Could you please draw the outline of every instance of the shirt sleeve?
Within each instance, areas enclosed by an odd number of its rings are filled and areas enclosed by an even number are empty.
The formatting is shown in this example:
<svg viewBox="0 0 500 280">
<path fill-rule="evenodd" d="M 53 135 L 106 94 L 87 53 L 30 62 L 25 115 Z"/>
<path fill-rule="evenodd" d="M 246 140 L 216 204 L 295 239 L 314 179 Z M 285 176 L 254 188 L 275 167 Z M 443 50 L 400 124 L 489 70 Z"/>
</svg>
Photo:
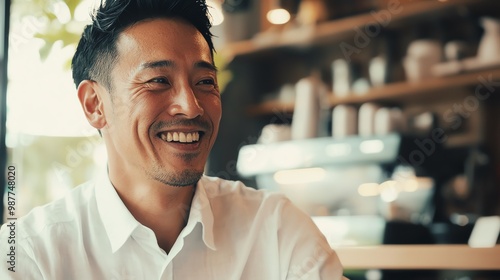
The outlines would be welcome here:
<svg viewBox="0 0 500 280">
<path fill-rule="evenodd" d="M 17 235 L 17 230 L 12 227 L 8 227 L 9 223 L 5 223 L 0 230 L 0 252 L 2 252 L 0 256 L 0 279 L 12 280 L 37 279 L 44 279 L 41 274 L 36 262 L 30 257 L 22 246 L 21 241 Z"/>
<path fill-rule="evenodd" d="M 309 216 L 298 208 L 289 200 L 285 198 L 282 209 L 279 233 L 279 240 L 282 270 L 288 271 L 286 275 L 283 279 L 290 280 L 297 280 L 301 279 L 316 280 L 322 279 L 335 280 L 348 279 L 343 276 L 343 268 L 337 255 L 328 243 L 326 239 Z"/>
</svg>

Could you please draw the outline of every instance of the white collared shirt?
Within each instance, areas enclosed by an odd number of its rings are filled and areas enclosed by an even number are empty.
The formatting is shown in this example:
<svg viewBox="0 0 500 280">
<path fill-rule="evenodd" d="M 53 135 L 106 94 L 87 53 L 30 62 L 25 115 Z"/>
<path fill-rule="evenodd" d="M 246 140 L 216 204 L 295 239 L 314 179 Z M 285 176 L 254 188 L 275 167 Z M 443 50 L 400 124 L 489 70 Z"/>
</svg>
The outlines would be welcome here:
<svg viewBox="0 0 500 280">
<path fill-rule="evenodd" d="M 0 279 L 46 279 L 50 280 L 83 279 L 180 279 L 260 279 L 326 279 L 331 280 L 342 279 L 342 268 L 337 256 L 309 217 L 282 195 L 251 189 L 241 183 L 203 176 L 197 185 L 187 224 L 182 231 L 168 254 L 159 247 L 154 232 L 137 221 L 122 202 L 106 175 L 99 179 L 86 183 L 74 189 L 64 198 L 34 209 L 26 216 L 16 221 L 15 246 L 15 272 L 9 271 L 8 254 L 11 245 L 7 241 L 11 231 L 5 224 L 0 231 Z"/>
</svg>

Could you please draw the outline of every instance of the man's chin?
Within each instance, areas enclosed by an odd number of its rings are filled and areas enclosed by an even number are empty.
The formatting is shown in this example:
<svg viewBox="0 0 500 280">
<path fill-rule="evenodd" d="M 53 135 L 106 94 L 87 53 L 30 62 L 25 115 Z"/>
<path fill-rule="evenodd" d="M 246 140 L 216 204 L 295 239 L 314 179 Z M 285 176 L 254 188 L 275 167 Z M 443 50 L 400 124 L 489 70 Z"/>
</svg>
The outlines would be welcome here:
<svg viewBox="0 0 500 280">
<path fill-rule="evenodd" d="M 185 170 L 175 174 L 163 172 L 156 172 L 152 176 L 153 179 L 162 183 L 169 186 L 178 187 L 194 186 L 200 179 L 203 174 L 203 171 L 193 170 Z"/>
</svg>

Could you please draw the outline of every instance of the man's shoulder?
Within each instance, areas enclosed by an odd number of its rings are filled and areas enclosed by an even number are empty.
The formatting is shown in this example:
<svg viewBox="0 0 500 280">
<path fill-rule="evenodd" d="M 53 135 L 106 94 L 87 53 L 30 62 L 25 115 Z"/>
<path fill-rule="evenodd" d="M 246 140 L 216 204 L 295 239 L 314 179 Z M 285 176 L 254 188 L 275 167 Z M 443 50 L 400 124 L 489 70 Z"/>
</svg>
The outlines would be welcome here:
<svg viewBox="0 0 500 280">
<path fill-rule="evenodd" d="M 70 223 L 80 218 L 80 214 L 83 212 L 81 208 L 86 206 L 93 195 L 94 183 L 90 181 L 76 187 L 68 192 L 64 197 L 55 200 L 44 205 L 35 207 L 27 214 L 17 220 L 17 234 L 18 238 L 23 239 L 36 236 L 48 228 L 58 225 Z M 3 226 L 0 234 L 6 229 Z"/>
<path fill-rule="evenodd" d="M 202 180 L 205 192 L 214 215 L 219 219 L 223 219 L 234 217 L 239 217 L 238 223 L 243 222 L 247 218 L 249 223 L 258 217 L 265 217 L 265 220 L 279 220 L 286 205 L 291 204 L 290 200 L 282 193 L 265 190 L 250 188 L 240 181 L 234 181 L 213 177 L 204 176 Z"/>
<path fill-rule="evenodd" d="M 282 193 L 259 189 L 257 189 L 247 186 L 242 181 L 236 181 L 228 180 L 216 177 L 203 176 L 202 181 L 204 188 L 208 198 L 213 199 L 228 200 L 237 203 L 245 202 L 250 203 L 256 203 L 260 204 L 265 203 L 282 203 L 289 200 Z"/>
</svg>

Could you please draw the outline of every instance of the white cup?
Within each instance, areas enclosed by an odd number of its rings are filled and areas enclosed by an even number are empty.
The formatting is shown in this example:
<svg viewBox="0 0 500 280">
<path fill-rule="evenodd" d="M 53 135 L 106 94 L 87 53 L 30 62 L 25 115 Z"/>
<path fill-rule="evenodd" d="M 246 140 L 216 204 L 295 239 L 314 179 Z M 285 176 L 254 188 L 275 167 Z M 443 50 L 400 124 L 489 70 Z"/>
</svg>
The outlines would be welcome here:
<svg viewBox="0 0 500 280">
<path fill-rule="evenodd" d="M 351 90 L 351 85 L 353 81 L 353 77 L 352 73 L 351 66 L 346 60 L 342 59 L 338 59 L 332 62 L 333 85 L 332 86 L 334 96 L 343 97 L 348 96 Z"/>
<path fill-rule="evenodd" d="M 442 53 L 443 53 L 441 45 L 438 41 L 432 40 L 417 40 L 410 43 L 408 47 L 407 54 L 405 58 L 403 58 L 403 64 L 408 81 L 413 82 L 417 82 L 433 76 L 433 72 L 432 70 L 433 66 L 441 62 L 443 57 Z"/>
<path fill-rule="evenodd" d="M 294 140 L 312 138 L 317 137 L 318 133 L 319 114 L 320 110 L 319 97 L 319 85 L 315 78 L 311 77 L 307 77 L 298 81 L 296 85 L 296 94 L 293 118 L 292 117 L 291 138 Z"/>
<path fill-rule="evenodd" d="M 357 125 L 358 127 L 357 118 L 357 110 L 355 107 L 346 105 L 336 105 L 332 111 L 332 137 L 337 138 L 342 138 L 348 136 L 357 134 Z"/>
<path fill-rule="evenodd" d="M 385 135 L 396 132 L 401 132 L 403 129 L 403 120 L 404 120 L 402 112 L 399 108 L 390 108 L 382 107 L 384 108 L 379 108 L 375 114 L 374 133 L 378 135 Z"/>
<path fill-rule="evenodd" d="M 360 107 L 359 111 L 358 124 L 358 134 L 361 136 L 373 136 L 375 133 L 374 127 L 375 125 L 375 115 L 377 111 L 380 107 L 377 105 L 373 103 L 365 103 Z"/>
</svg>

